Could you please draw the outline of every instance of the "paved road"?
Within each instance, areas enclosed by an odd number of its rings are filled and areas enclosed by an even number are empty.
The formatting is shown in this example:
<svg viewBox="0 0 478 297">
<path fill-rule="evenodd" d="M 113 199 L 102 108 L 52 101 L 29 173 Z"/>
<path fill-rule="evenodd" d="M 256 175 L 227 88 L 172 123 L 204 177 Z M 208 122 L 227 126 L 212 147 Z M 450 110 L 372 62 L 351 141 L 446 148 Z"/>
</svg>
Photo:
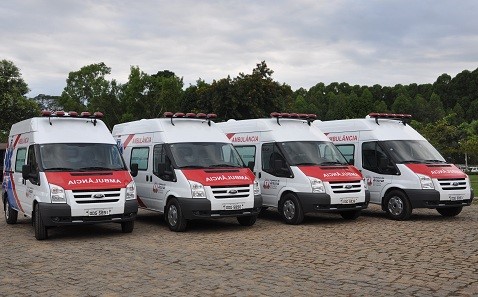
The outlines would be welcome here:
<svg viewBox="0 0 478 297">
<path fill-rule="evenodd" d="M 242 227 L 232 219 L 193 222 L 185 233 L 170 232 L 161 217 L 156 213 L 141 211 L 132 234 L 121 234 L 119 224 L 58 228 L 50 230 L 50 239 L 42 242 L 35 240 L 30 221 L 22 217 L 14 227 L 0 221 L 0 296 L 222 296 L 226 295 L 245 296 L 385 296 L 478 296 L 478 204 L 466 208 L 457 218 L 445 219 L 433 210 L 416 210 L 410 221 L 398 222 L 389 219 L 374 205 L 355 221 L 345 221 L 338 216 L 326 214 L 307 216 L 303 225 L 291 226 L 282 223 L 277 212 L 268 210 L 253 227 Z"/>
</svg>

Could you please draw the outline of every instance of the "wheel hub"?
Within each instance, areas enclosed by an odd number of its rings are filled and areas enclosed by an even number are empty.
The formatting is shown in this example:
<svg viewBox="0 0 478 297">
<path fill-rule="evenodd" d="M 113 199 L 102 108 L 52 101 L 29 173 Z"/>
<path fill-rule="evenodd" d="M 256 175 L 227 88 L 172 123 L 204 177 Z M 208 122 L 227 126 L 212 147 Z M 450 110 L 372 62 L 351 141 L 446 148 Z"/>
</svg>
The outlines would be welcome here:
<svg viewBox="0 0 478 297">
<path fill-rule="evenodd" d="M 168 212 L 168 221 L 171 226 L 175 226 L 176 225 L 178 220 L 178 216 L 177 209 L 175 205 L 170 205 Z"/>
<path fill-rule="evenodd" d="M 289 220 L 293 219 L 295 215 L 295 206 L 293 202 L 289 200 L 288 200 L 284 202 L 283 210 L 284 216 Z"/>
<path fill-rule="evenodd" d="M 388 203 L 388 209 L 391 214 L 396 216 L 401 214 L 403 211 L 404 207 L 403 202 L 400 198 L 396 197 L 391 197 Z"/>
</svg>

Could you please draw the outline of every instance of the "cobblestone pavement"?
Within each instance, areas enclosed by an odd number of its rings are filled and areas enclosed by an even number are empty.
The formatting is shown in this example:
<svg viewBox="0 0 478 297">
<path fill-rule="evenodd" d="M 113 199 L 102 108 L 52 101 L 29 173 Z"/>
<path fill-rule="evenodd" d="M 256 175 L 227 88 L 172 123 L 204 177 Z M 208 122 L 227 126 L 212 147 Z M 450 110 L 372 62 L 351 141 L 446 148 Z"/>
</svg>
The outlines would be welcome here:
<svg viewBox="0 0 478 297">
<path fill-rule="evenodd" d="M 242 227 L 233 219 L 193 221 L 185 233 L 170 232 L 161 216 L 153 212 L 141 211 L 132 234 L 122 234 L 119 225 L 111 224 L 55 228 L 49 231 L 50 238 L 46 241 L 36 241 L 29 219 L 20 218 L 17 225 L 7 225 L 3 218 L 0 223 L 0 296 L 225 296 L 423 296 L 478 296 L 478 204 L 466 208 L 456 218 L 443 218 L 434 210 L 415 210 L 410 221 L 400 222 L 388 220 L 377 206 L 372 206 L 355 221 L 347 221 L 334 214 L 308 215 L 301 226 L 284 225 L 275 210 L 266 211 L 253 227 Z"/>
</svg>

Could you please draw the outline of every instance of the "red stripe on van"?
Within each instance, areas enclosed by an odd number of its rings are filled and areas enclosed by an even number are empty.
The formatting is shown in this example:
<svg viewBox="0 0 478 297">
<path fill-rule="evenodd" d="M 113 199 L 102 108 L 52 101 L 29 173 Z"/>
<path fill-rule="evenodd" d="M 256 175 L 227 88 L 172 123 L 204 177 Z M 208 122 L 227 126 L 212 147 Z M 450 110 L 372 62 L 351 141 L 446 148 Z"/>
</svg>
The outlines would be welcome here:
<svg viewBox="0 0 478 297">
<path fill-rule="evenodd" d="M 214 170 L 214 172 L 202 169 L 183 169 L 182 172 L 188 180 L 195 181 L 203 185 L 208 186 L 227 186 L 244 185 L 248 185 L 252 184 L 255 178 L 254 174 L 247 168 L 234 168 L 234 170 Z"/>
<path fill-rule="evenodd" d="M 126 139 L 124 143 L 123 144 L 123 148 L 125 149 L 129 143 L 130 143 L 133 138 L 135 134 L 130 134 Z"/>
<path fill-rule="evenodd" d="M 81 175 L 77 172 L 45 172 L 48 182 L 59 186 L 66 190 L 89 190 L 104 189 L 125 188 L 132 180 L 129 173 L 126 171 L 113 171 L 106 175 L 102 172 L 81 172 Z"/>
<path fill-rule="evenodd" d="M 321 167 L 316 165 L 314 166 L 297 166 L 306 176 L 313 177 L 329 182 L 340 181 L 354 181 L 361 180 L 363 177 L 359 170 L 353 166 L 341 166 L 335 169 L 333 166 Z"/>
</svg>

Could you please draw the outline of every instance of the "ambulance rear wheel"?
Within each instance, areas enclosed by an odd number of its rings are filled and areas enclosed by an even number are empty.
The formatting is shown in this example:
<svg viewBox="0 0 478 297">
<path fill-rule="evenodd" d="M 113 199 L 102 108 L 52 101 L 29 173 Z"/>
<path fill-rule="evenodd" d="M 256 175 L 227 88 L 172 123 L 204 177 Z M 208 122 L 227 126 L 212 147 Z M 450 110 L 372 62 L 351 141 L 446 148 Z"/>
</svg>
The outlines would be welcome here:
<svg viewBox="0 0 478 297">
<path fill-rule="evenodd" d="M 124 222 L 121 222 L 121 225 L 122 233 L 131 233 L 133 231 L 134 227 L 134 221 L 128 221 Z"/>
<path fill-rule="evenodd" d="M 177 199 L 173 198 L 171 199 L 170 199 L 166 206 L 166 209 L 165 218 L 169 228 L 171 231 L 180 232 L 185 231 L 185 230 L 187 226 L 187 221 L 183 216 L 181 208 Z"/>
<path fill-rule="evenodd" d="M 43 240 L 48 238 L 47 228 L 46 227 L 43 223 L 38 205 L 36 205 L 35 208 L 34 213 L 35 211 L 33 222 L 35 233 L 35 238 L 38 240 Z"/>
<path fill-rule="evenodd" d="M 354 220 L 358 218 L 360 216 L 361 210 L 356 210 L 354 211 L 344 211 L 340 212 L 340 216 L 341 215 L 343 219 L 350 220 Z"/>
<path fill-rule="evenodd" d="M 407 196 L 402 192 L 397 190 L 393 190 L 386 196 L 385 203 L 385 208 L 390 218 L 394 220 L 407 220 L 411 216 L 412 210 L 411 205 L 409 201 Z"/>
<path fill-rule="evenodd" d="M 288 193 L 284 197 L 279 211 L 287 224 L 297 225 L 303 222 L 304 216 L 303 210 L 300 204 L 298 198 L 294 194 Z"/>
<path fill-rule="evenodd" d="M 237 221 L 238 221 L 240 225 L 245 226 L 250 226 L 254 225 L 257 219 L 257 215 L 251 215 L 249 216 L 245 216 L 237 217 Z"/>
<path fill-rule="evenodd" d="M 7 224 L 16 224 L 18 215 L 18 211 L 12 208 L 8 201 L 8 198 L 6 198 L 5 201 L 4 209 L 5 213 L 5 217 Z"/>
<path fill-rule="evenodd" d="M 453 217 L 457 215 L 462 212 L 463 207 L 462 206 L 460 207 L 453 207 L 441 208 L 437 208 L 438 213 L 445 217 Z"/>
</svg>

